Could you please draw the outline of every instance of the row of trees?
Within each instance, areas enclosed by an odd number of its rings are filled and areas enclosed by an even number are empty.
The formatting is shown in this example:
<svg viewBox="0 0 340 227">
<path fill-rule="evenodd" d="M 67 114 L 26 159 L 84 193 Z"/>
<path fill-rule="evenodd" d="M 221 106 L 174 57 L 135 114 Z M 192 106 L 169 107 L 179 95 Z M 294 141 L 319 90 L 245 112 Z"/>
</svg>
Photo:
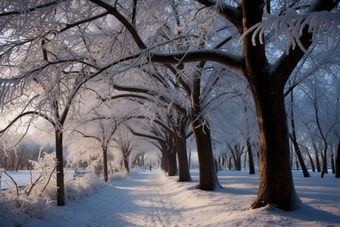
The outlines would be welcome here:
<svg viewBox="0 0 340 227">
<path fill-rule="evenodd" d="M 219 184 L 216 172 L 216 159 L 213 151 L 226 146 L 234 155 L 235 165 L 242 146 L 247 148 L 250 170 L 254 172 L 253 153 L 258 151 L 260 179 L 258 195 L 251 207 L 256 208 L 272 204 L 284 210 L 298 209 L 298 200 L 295 191 L 291 171 L 290 139 L 297 155 L 301 157 L 301 151 L 308 149 L 323 150 L 323 174 L 327 169 L 328 145 L 339 143 L 337 109 L 329 109 L 329 100 L 324 100 L 327 96 L 339 98 L 337 91 L 338 77 L 334 72 L 339 66 L 339 52 L 337 36 L 325 44 L 326 36 L 320 28 L 327 30 L 338 28 L 336 13 L 330 12 L 338 7 L 339 1 L 327 0 L 296 1 L 266 0 L 219 1 L 207 0 L 137 1 L 68 0 L 48 1 L 5 1 L 1 4 L 0 27 L 3 34 L 0 38 L 1 78 L 0 101 L 3 115 L 16 110 L 16 115 L 0 133 L 5 132 L 19 122 L 22 117 L 31 116 L 25 126 L 30 127 L 38 117 L 48 121 L 55 136 L 57 165 L 58 205 L 64 205 L 63 158 L 63 140 L 65 133 L 76 138 L 76 134 L 96 140 L 101 144 L 104 169 L 106 164 L 107 148 L 119 124 L 123 128 L 123 137 L 130 133 L 148 140 L 162 152 L 163 167 L 171 175 L 177 173 L 176 154 L 178 162 L 180 182 L 190 180 L 186 140 L 191 134 L 195 140 L 200 172 L 198 188 L 205 190 L 214 190 Z M 121 149 L 128 155 L 132 148 L 121 141 Z"/>
<path fill-rule="evenodd" d="M 27 169 L 31 169 L 32 166 L 29 160 L 33 160 L 37 161 L 39 156 L 39 152 L 42 153 L 51 153 L 53 152 L 52 148 L 47 146 L 40 149 L 40 145 L 34 142 L 21 142 L 18 146 L 14 147 L 5 147 L 4 144 L 0 147 L 0 151 L 2 154 L 0 157 L 0 167 L 5 169 L 6 170 L 15 170 L 15 171 Z M 7 140 L 7 145 L 11 144 Z"/>
</svg>

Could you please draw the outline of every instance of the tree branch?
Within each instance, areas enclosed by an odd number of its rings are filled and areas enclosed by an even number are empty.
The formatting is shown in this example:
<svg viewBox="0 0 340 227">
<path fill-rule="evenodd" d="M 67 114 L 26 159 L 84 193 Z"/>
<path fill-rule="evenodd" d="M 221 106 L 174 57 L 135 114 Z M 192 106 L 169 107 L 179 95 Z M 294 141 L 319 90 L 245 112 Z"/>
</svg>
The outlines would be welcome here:
<svg viewBox="0 0 340 227">
<path fill-rule="evenodd" d="M 219 63 L 230 67 L 242 73 L 243 73 L 243 69 L 244 59 L 243 57 L 237 55 L 229 54 L 223 51 L 217 50 L 201 49 L 203 50 L 196 50 L 179 52 L 171 53 L 160 53 L 150 52 L 150 61 L 165 64 L 177 64 L 190 62 L 201 61 L 210 61 Z"/>
<path fill-rule="evenodd" d="M 35 115 L 40 116 L 47 120 L 49 122 L 55 127 L 56 127 L 56 123 L 53 120 L 53 119 L 42 113 L 37 111 L 26 111 L 28 112 L 24 112 L 19 115 L 10 122 L 9 125 L 8 125 L 2 130 L 0 130 L 0 134 L 4 133 L 7 130 L 17 121 L 23 117 L 29 115 Z"/>
</svg>

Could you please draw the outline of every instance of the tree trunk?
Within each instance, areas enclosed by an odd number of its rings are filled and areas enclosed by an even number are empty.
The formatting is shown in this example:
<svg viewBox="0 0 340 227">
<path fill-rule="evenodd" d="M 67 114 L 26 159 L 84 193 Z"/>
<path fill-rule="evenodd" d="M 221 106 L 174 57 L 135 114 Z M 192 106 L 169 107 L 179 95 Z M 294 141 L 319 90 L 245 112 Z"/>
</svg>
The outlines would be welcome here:
<svg viewBox="0 0 340 227">
<path fill-rule="evenodd" d="M 232 158 L 230 155 L 228 158 L 228 170 L 231 170 L 232 168 L 232 161 L 231 163 Z"/>
<path fill-rule="evenodd" d="M 169 164 L 168 158 L 169 160 L 169 151 L 167 145 L 168 144 L 161 142 L 163 143 L 160 143 L 162 151 L 162 166 L 164 171 L 167 172 L 169 171 L 169 166 L 168 162 Z"/>
<path fill-rule="evenodd" d="M 322 160 L 322 164 L 323 164 L 320 177 L 323 178 L 325 173 L 328 173 L 327 155 L 327 152 L 328 146 L 327 142 L 325 142 L 325 146 L 323 151 Z"/>
<path fill-rule="evenodd" d="M 290 113 L 291 117 L 291 129 L 292 131 L 290 135 L 290 138 L 293 144 L 294 149 L 295 151 L 303 173 L 304 177 L 310 177 L 310 175 L 307 169 L 302 156 L 301 152 L 300 147 L 297 141 L 295 125 L 294 110 L 294 98 L 293 89 L 290 93 L 291 109 Z M 298 169 L 298 162 L 296 161 L 297 171 Z"/>
<path fill-rule="evenodd" d="M 103 146 L 102 148 L 103 152 L 103 168 L 104 174 L 103 172 L 104 176 L 104 182 L 107 182 L 108 180 L 108 165 L 107 161 L 108 163 L 107 158 L 107 146 Z"/>
<path fill-rule="evenodd" d="M 286 116 L 284 98 L 282 93 L 277 88 L 275 93 L 268 84 L 269 81 L 254 81 L 253 87 L 251 86 L 255 103 L 260 135 L 260 170 L 259 189 L 256 201 L 252 204 L 251 208 L 257 208 L 272 204 L 281 209 L 286 210 L 291 210 L 298 209 L 298 199 L 294 186 L 290 163 L 290 156 L 288 132 L 287 120 Z"/>
<path fill-rule="evenodd" d="M 241 169 L 241 157 L 239 155 L 239 151 L 237 147 L 235 145 L 234 150 L 231 150 L 232 155 L 233 157 L 235 169 L 236 170 L 240 171 Z"/>
<path fill-rule="evenodd" d="M 184 134 L 182 132 L 181 134 L 175 133 L 175 144 L 178 158 L 179 174 L 179 181 L 183 181 L 181 182 L 187 181 L 191 181 L 191 178 L 189 170 L 188 159 L 186 149 L 186 138 L 184 138 Z"/>
<path fill-rule="evenodd" d="M 339 141 L 337 150 L 337 154 L 335 160 L 336 164 L 335 165 L 335 178 L 340 178 L 340 141 Z"/>
<path fill-rule="evenodd" d="M 217 176 L 214 160 L 212 148 L 210 130 L 206 122 L 202 119 L 198 118 L 192 120 L 192 128 L 195 139 L 198 157 L 199 167 L 199 183 L 198 188 L 204 190 L 214 190 L 216 186 L 220 186 Z"/>
<path fill-rule="evenodd" d="M 255 170 L 253 156 L 251 145 L 249 141 L 249 140 L 248 138 L 246 142 L 247 144 L 248 157 L 249 167 L 249 174 L 255 174 Z"/>
<path fill-rule="evenodd" d="M 57 182 L 57 205 L 60 206 L 64 206 L 65 204 L 64 182 L 64 171 L 63 167 L 64 162 L 63 157 L 63 135 L 62 130 L 55 129 L 56 152 L 57 166 L 56 165 L 57 172 L 56 176 Z"/>
<path fill-rule="evenodd" d="M 319 156 L 317 148 L 315 144 L 313 144 L 314 149 L 315 153 L 315 159 L 317 172 L 321 172 L 321 167 L 320 163 Z"/>
<path fill-rule="evenodd" d="M 307 154 L 310 160 L 312 171 L 315 172 L 316 171 L 315 168 L 314 162 L 311 156 L 307 150 Z"/>
<path fill-rule="evenodd" d="M 334 158 L 334 154 L 332 150 L 331 158 L 331 162 L 332 174 L 336 173 L 335 172 Z"/>
<path fill-rule="evenodd" d="M 307 169 L 302 156 L 300 148 L 294 135 L 296 134 L 291 134 L 293 135 L 290 135 L 291 140 L 293 144 L 294 148 L 295 151 L 299 162 L 302 170 L 303 172 L 304 177 L 310 177 L 310 175 Z"/>
<path fill-rule="evenodd" d="M 175 176 L 177 173 L 177 165 L 176 152 L 174 148 L 172 148 L 172 149 L 168 151 L 169 158 L 168 159 L 168 176 Z"/>
<path fill-rule="evenodd" d="M 123 160 L 124 158 L 123 162 L 124 160 L 124 167 L 127 171 L 129 173 L 130 172 L 129 161 L 129 157 L 125 155 L 124 156 Z"/>
</svg>

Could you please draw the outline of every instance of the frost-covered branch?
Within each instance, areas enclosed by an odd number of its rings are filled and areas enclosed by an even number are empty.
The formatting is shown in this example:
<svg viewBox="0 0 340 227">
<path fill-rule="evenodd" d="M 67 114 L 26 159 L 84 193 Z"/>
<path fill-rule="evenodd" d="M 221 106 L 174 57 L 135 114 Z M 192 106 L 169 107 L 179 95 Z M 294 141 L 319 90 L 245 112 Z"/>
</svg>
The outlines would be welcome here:
<svg viewBox="0 0 340 227">
<path fill-rule="evenodd" d="M 162 53 L 150 52 L 150 61 L 165 64 L 176 64 L 192 62 L 205 61 L 211 61 L 219 63 L 223 65 L 229 66 L 240 72 L 243 70 L 244 58 L 240 56 L 218 50 L 205 49 L 197 50 L 179 52 L 169 53 Z"/>
<path fill-rule="evenodd" d="M 147 47 L 146 45 L 140 37 L 139 33 L 138 32 L 135 28 L 122 14 L 118 12 L 117 8 L 103 1 L 99 0 L 88 0 L 95 4 L 107 10 L 107 12 L 108 12 L 118 19 L 128 30 L 134 39 L 139 48 L 144 49 L 148 48 Z"/>
<path fill-rule="evenodd" d="M 4 129 L 0 130 L 0 134 L 4 133 L 6 131 L 17 121 L 23 117 L 29 115 L 35 115 L 40 116 L 47 120 L 49 122 L 55 127 L 56 125 L 53 119 L 42 113 L 38 111 L 26 111 L 28 112 L 24 112 L 19 115 L 12 120 Z"/>
<path fill-rule="evenodd" d="M 268 30 L 272 29 L 273 33 L 270 40 L 276 39 L 283 34 L 284 34 L 287 40 L 287 51 L 294 49 L 298 46 L 302 50 L 306 51 L 305 47 L 301 41 L 301 37 L 304 33 L 304 29 L 307 28 L 307 31 L 312 34 L 312 40 L 316 40 L 319 35 L 324 36 L 329 39 L 335 39 L 340 33 L 340 10 L 315 12 L 310 12 L 300 13 L 290 10 L 283 15 L 278 16 L 267 14 L 267 18 L 262 22 L 258 23 L 251 28 L 241 36 L 240 41 L 248 34 L 252 33 L 252 39 L 253 45 L 257 45 L 256 41 L 259 37 L 260 44 L 264 44 L 263 34 Z"/>
<path fill-rule="evenodd" d="M 200 2 L 199 3 L 208 7 L 215 7 L 220 15 L 228 20 L 234 24 L 237 29 L 241 32 L 242 30 L 242 14 L 240 10 L 237 6 L 237 5 L 232 6 L 231 4 L 226 3 L 222 1 L 216 0 L 196 0 L 196 2 Z"/>
<path fill-rule="evenodd" d="M 55 5 L 56 5 L 62 2 L 64 2 L 67 0 L 58 0 L 50 2 L 44 4 L 38 5 L 31 7 L 29 7 L 25 9 L 25 6 L 23 5 L 21 5 L 22 9 L 21 10 L 5 12 L 0 13 L 0 17 L 12 15 L 16 15 L 26 13 L 33 12 L 40 9 L 49 7 Z"/>
<path fill-rule="evenodd" d="M 170 99 L 160 94 L 156 91 L 152 91 L 151 89 L 147 89 L 135 87 L 126 87 L 114 84 L 113 87 L 118 90 L 120 91 L 124 91 L 140 93 L 149 95 L 153 97 L 154 97 L 154 99 L 160 100 L 165 103 L 172 106 L 182 113 L 186 115 L 187 113 L 187 111 L 180 105 L 174 102 Z M 148 98 L 141 96 L 143 97 L 136 96 L 134 97 L 139 98 L 146 99 Z M 108 99 L 111 99 L 116 96 L 113 96 Z M 152 99 L 148 99 L 150 100 Z"/>
</svg>

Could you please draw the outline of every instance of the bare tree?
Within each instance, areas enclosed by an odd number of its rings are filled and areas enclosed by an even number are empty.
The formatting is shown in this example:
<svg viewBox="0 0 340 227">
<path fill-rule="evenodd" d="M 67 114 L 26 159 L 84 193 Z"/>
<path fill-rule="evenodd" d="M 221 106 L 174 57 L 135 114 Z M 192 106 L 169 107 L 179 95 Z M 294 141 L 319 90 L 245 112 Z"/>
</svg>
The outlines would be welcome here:
<svg viewBox="0 0 340 227">
<path fill-rule="evenodd" d="M 118 147 L 121 151 L 123 156 L 123 160 L 124 166 L 127 172 L 129 173 L 130 171 L 130 155 L 133 150 L 134 148 L 135 150 L 135 145 L 131 137 L 132 136 L 129 136 L 128 132 L 123 134 L 123 132 L 120 132 L 120 134 L 114 138 L 114 140 L 117 144 Z"/>
<path fill-rule="evenodd" d="M 99 130 L 100 131 L 95 131 L 95 133 L 93 134 L 89 134 L 84 132 L 77 129 L 75 131 L 79 133 L 84 137 L 87 138 L 91 138 L 99 142 L 102 150 L 103 164 L 103 169 L 104 181 L 107 182 L 108 180 L 108 152 L 110 141 L 112 141 L 114 137 L 113 137 L 120 123 L 121 122 L 117 123 L 117 119 L 108 118 L 107 116 L 100 115 L 96 112 L 97 116 L 95 118 L 87 120 L 91 122 L 91 123 L 98 122 Z M 91 131 L 89 130 L 83 130 L 86 131 Z"/>
</svg>

